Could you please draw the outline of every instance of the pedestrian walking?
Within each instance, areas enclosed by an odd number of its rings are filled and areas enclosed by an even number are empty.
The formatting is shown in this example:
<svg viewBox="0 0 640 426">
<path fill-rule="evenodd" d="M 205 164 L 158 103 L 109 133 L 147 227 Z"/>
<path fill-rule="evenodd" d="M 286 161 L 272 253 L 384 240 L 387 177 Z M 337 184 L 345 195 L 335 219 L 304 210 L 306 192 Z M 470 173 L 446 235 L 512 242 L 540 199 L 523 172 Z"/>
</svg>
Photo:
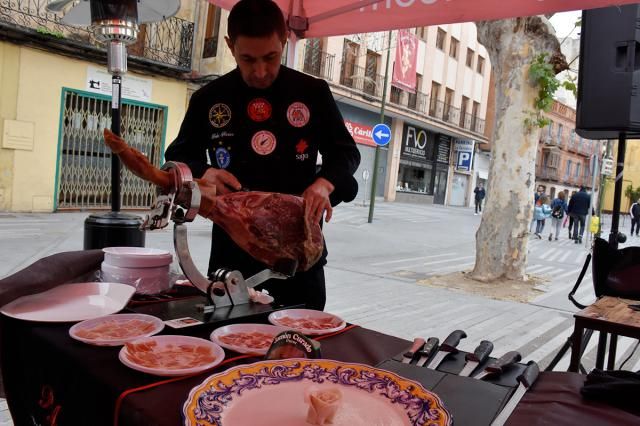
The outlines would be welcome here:
<svg viewBox="0 0 640 426">
<path fill-rule="evenodd" d="M 631 223 L 631 236 L 633 236 L 635 228 L 635 235 L 639 237 L 640 231 L 640 198 L 634 203 L 633 203 L 630 209 Z"/>
<path fill-rule="evenodd" d="M 541 235 L 544 229 L 545 224 L 545 220 L 550 217 L 552 212 L 551 208 L 549 204 L 549 199 L 545 194 L 538 199 L 534 208 L 534 218 L 536 221 L 536 230 L 535 234 L 539 239 L 543 239 Z"/>
<path fill-rule="evenodd" d="M 484 188 L 482 183 L 479 183 L 477 187 L 474 189 L 475 199 L 475 211 L 474 215 L 478 215 L 478 212 L 482 213 L 482 204 L 484 199 L 486 195 L 486 192 Z"/>
<path fill-rule="evenodd" d="M 569 202 L 568 211 L 571 218 L 572 216 L 574 220 L 573 229 L 573 235 L 572 237 L 576 244 L 581 244 L 584 232 L 586 217 L 589 211 L 591 203 L 591 198 L 584 187 L 581 186 L 579 191 L 572 196 Z"/>
<path fill-rule="evenodd" d="M 535 206 L 538 202 L 541 197 L 546 195 L 544 191 L 544 187 L 540 184 L 537 188 L 536 192 L 534 194 L 534 213 L 535 211 Z M 529 232 L 532 233 L 535 225 L 537 228 L 537 221 L 535 218 L 535 214 L 530 223 L 530 228 Z"/>
<path fill-rule="evenodd" d="M 562 226 L 564 217 L 567 213 L 568 207 L 565 201 L 566 194 L 562 191 L 558 193 L 558 197 L 553 200 L 551 204 L 551 211 L 552 225 L 551 232 L 549 236 L 549 241 L 552 241 L 553 237 L 553 232 L 555 229 L 555 240 L 557 241 L 559 236 L 560 230 Z"/>
</svg>

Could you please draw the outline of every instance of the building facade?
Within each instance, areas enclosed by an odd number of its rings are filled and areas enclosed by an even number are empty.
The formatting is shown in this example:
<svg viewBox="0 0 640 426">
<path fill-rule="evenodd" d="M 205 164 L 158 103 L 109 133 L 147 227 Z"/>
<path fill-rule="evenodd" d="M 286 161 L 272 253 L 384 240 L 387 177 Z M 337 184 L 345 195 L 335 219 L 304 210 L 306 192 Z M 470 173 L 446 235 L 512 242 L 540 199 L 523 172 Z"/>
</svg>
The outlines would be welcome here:
<svg viewBox="0 0 640 426">
<path fill-rule="evenodd" d="M 595 177 L 595 186 L 593 185 L 594 177 L 592 173 L 592 155 L 600 156 L 602 152 L 603 141 L 583 139 L 575 131 L 576 110 L 555 100 L 551 111 L 544 114 L 551 124 L 539 130 L 539 143 L 536 161 L 536 184 L 544 188 L 546 194 L 553 198 L 563 190 L 568 197 L 583 187 L 598 190 L 599 176 Z"/>
<path fill-rule="evenodd" d="M 370 199 L 373 176 L 377 176 L 376 195 L 391 201 L 469 205 L 476 176 L 472 160 L 457 165 L 459 159 L 488 142 L 486 121 L 490 68 L 486 50 L 478 44 L 474 24 L 454 24 L 410 29 L 418 41 L 416 52 L 416 84 L 412 90 L 400 89 L 391 84 L 398 32 L 363 34 L 298 41 L 290 62 L 294 68 L 327 81 L 363 158 L 356 177 L 360 185 L 358 200 Z M 102 129 L 111 125 L 110 78 L 106 69 L 106 52 L 88 29 L 65 26 L 59 16 L 46 12 L 42 0 L 22 0 L 1 5 L 0 19 L 0 128 L 4 137 L 0 146 L 0 211 L 28 211 L 89 210 L 110 209 L 110 152 L 102 144 Z M 157 165 L 162 164 L 164 149 L 177 134 L 191 94 L 207 82 L 233 69 L 236 65 L 224 41 L 228 12 L 205 1 L 183 0 L 178 15 L 163 22 L 141 26 L 138 42 L 129 47 L 129 71 L 123 80 L 122 135 Z M 122 177 L 122 209 L 147 209 L 155 196 L 155 189 L 124 171 Z M 377 148 L 371 137 L 373 127 L 380 122 L 384 98 L 384 121 L 392 130 L 391 144 Z M 378 171 L 373 172 L 378 149 Z M 385 75 L 389 76 L 385 94 Z"/>
</svg>

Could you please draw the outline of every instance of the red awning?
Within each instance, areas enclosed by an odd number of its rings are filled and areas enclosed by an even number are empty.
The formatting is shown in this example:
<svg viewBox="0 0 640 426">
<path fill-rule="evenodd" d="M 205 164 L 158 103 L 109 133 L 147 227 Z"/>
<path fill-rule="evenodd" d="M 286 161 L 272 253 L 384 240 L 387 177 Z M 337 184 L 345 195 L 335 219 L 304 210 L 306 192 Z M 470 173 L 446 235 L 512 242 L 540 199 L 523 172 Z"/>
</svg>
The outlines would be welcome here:
<svg viewBox="0 0 640 426">
<path fill-rule="evenodd" d="M 511 17 L 528 16 L 635 3 L 639 0 L 357 0 L 276 0 L 286 16 L 301 17 L 301 27 L 309 26 L 307 30 L 300 34 L 304 37 L 315 37 L 362 33 L 440 24 L 501 19 Z M 212 3 L 229 10 L 238 0 L 208 0 Z M 290 26 L 295 29 L 297 20 L 292 18 Z"/>
</svg>

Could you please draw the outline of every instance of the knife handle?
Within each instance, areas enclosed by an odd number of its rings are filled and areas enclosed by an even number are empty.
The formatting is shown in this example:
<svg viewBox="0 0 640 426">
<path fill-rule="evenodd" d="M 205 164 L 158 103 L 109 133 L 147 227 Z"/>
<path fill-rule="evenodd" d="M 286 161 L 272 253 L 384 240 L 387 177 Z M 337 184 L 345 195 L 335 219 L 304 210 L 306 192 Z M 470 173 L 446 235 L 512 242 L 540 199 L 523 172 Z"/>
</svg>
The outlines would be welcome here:
<svg viewBox="0 0 640 426">
<path fill-rule="evenodd" d="M 521 354 L 516 351 L 509 351 L 500 358 L 490 362 L 484 370 L 493 373 L 497 373 L 502 372 L 503 368 L 509 365 L 521 361 Z"/>
<path fill-rule="evenodd" d="M 479 364 L 485 361 L 492 351 L 494 347 L 492 342 L 485 340 L 483 340 L 474 351 L 473 353 L 468 353 L 465 358 L 467 362 L 472 361 L 477 362 Z"/>
<path fill-rule="evenodd" d="M 404 357 L 408 358 L 412 358 L 415 356 L 416 352 L 420 350 L 425 344 L 425 340 L 422 338 L 414 338 L 413 344 L 412 345 L 410 349 L 404 355 Z"/>
<path fill-rule="evenodd" d="M 533 384 L 537 379 L 539 372 L 539 368 L 538 364 L 534 361 L 530 361 L 527 363 L 527 367 L 522 374 L 517 377 L 517 381 L 523 384 L 528 390 Z"/>
<path fill-rule="evenodd" d="M 430 337 L 426 342 L 425 346 L 419 352 L 421 356 L 423 356 L 430 357 L 435 350 L 436 350 L 439 343 L 439 339 L 435 337 Z"/>
<path fill-rule="evenodd" d="M 439 350 L 441 351 L 455 353 L 457 352 L 457 348 L 456 348 L 459 343 L 461 339 L 468 337 L 465 332 L 461 330 L 456 330 L 450 334 L 441 345 Z"/>
</svg>

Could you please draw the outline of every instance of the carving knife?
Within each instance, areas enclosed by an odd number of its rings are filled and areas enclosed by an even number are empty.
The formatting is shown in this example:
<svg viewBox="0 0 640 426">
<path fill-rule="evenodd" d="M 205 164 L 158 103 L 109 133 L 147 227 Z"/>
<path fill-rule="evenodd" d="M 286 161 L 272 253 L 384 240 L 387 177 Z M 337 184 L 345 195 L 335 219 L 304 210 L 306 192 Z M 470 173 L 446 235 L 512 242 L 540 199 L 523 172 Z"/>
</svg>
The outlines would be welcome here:
<svg viewBox="0 0 640 426">
<path fill-rule="evenodd" d="M 411 363 L 411 362 L 416 355 L 416 354 L 425 344 L 425 340 L 422 338 L 415 338 L 411 347 L 408 351 L 403 354 L 403 358 L 402 362 L 407 364 Z"/>
<path fill-rule="evenodd" d="M 519 384 L 517 388 L 509 400 L 500 413 L 491 424 L 491 426 L 503 426 L 512 413 L 523 396 L 530 388 L 538 377 L 539 371 L 539 367 L 535 361 L 529 361 L 525 370 L 522 374 L 517 377 Z"/>
<path fill-rule="evenodd" d="M 439 339 L 435 337 L 430 337 L 427 341 L 423 349 L 418 352 L 418 354 L 420 357 L 417 363 L 417 366 L 423 366 L 431 356 L 435 352 L 437 348 L 439 343 Z"/>
<path fill-rule="evenodd" d="M 486 360 L 492 351 L 494 346 L 492 342 L 486 340 L 482 340 L 473 353 L 468 353 L 465 358 L 466 359 L 466 363 L 464 367 L 458 375 L 461 376 L 468 377 L 474 370 L 477 366 Z"/>
<path fill-rule="evenodd" d="M 521 360 L 521 356 L 519 352 L 515 351 L 509 351 L 501 357 L 488 363 L 484 370 L 472 377 L 479 380 L 483 379 L 486 375 L 500 374 L 503 372 L 504 368 Z"/>
<path fill-rule="evenodd" d="M 435 370 L 448 354 L 452 353 L 456 353 L 458 351 L 456 347 L 459 343 L 461 339 L 466 337 L 466 333 L 461 330 L 456 330 L 450 334 L 440 346 L 438 351 L 432 360 L 427 367 L 428 368 Z"/>
</svg>

